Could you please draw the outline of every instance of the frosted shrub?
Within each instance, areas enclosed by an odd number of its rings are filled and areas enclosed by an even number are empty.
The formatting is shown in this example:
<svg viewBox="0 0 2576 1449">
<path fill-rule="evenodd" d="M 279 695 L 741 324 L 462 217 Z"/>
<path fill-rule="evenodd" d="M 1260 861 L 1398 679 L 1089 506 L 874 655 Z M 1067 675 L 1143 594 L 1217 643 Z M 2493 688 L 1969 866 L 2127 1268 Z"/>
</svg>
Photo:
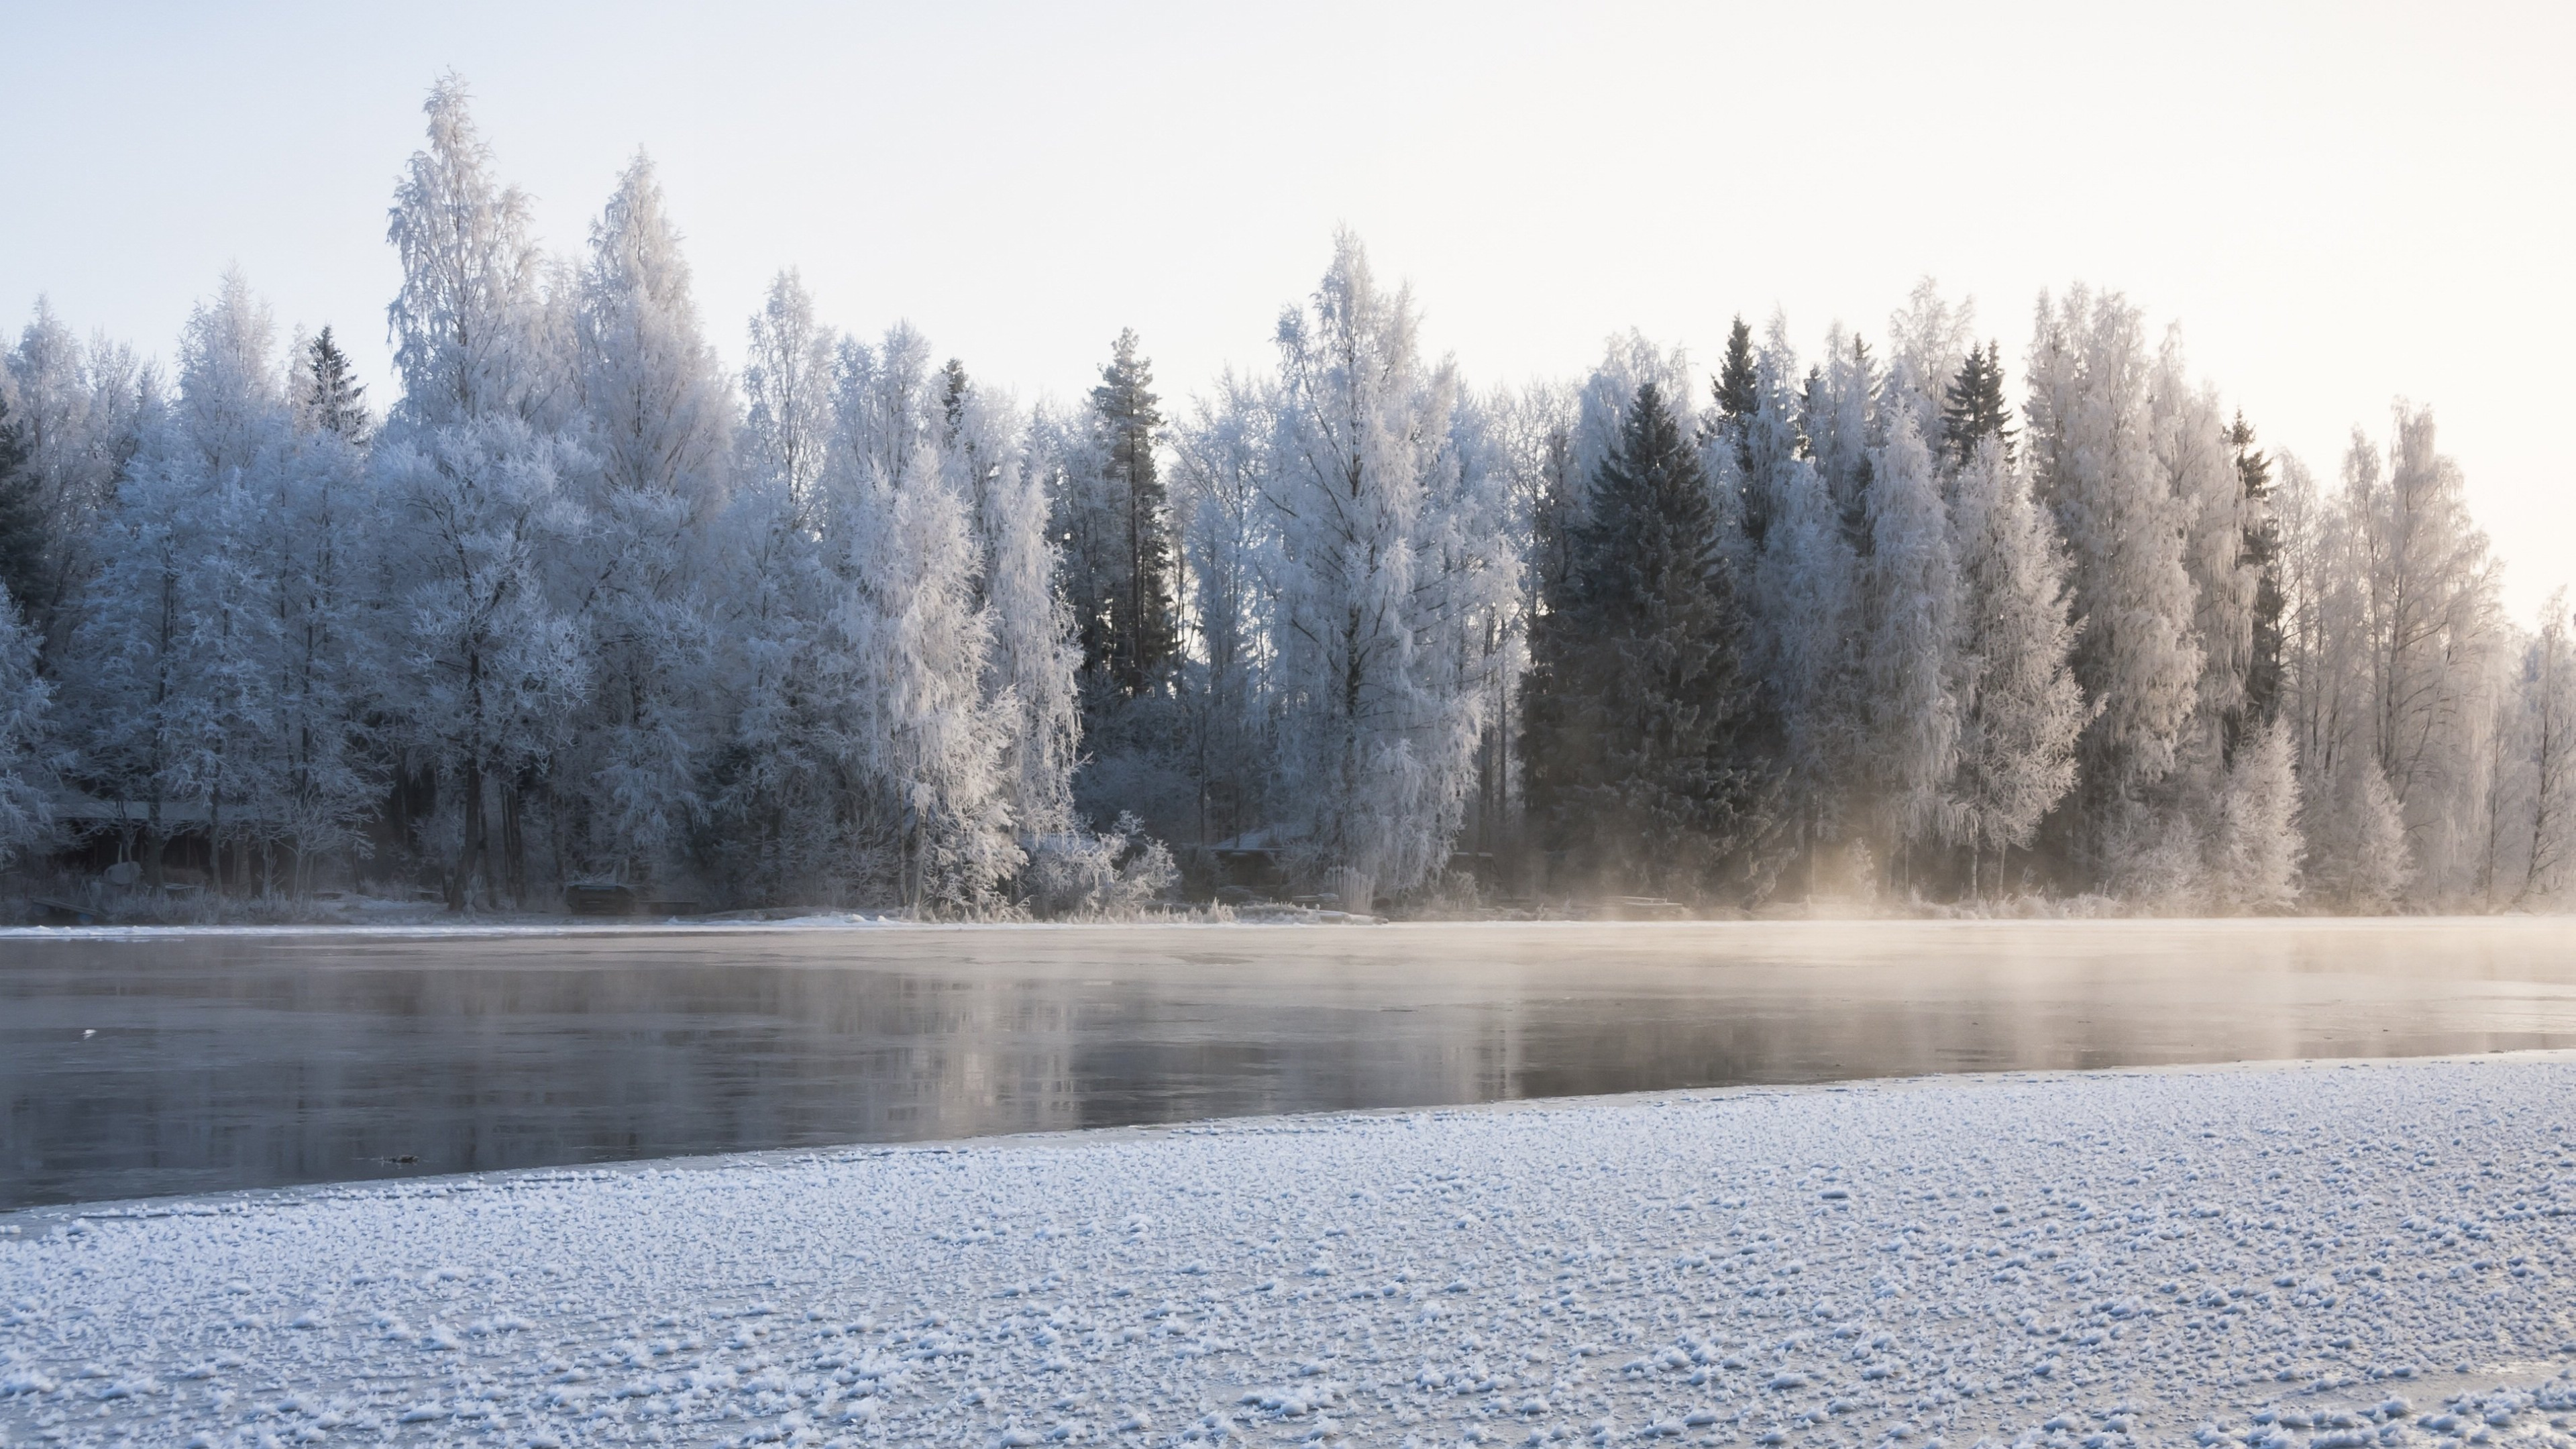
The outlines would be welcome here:
<svg viewBox="0 0 2576 1449">
<path fill-rule="evenodd" d="M 2236 911 L 2257 912 L 2287 908 L 2298 895 L 2300 841 L 2296 821 L 2297 798 L 2293 748 L 2287 730 L 2267 724 L 2248 740 L 2228 774 L 2220 801 L 2211 881 L 2220 906 Z"/>
<path fill-rule="evenodd" d="M 1178 881 L 1178 870 L 1170 851 L 1161 841 L 1147 837 L 1137 816 L 1125 812 L 1108 833 L 1073 832 L 1043 839 L 1032 845 L 1026 877 L 1026 904 L 1036 915 L 1052 919 L 1125 919 L 1141 914 Z"/>
</svg>

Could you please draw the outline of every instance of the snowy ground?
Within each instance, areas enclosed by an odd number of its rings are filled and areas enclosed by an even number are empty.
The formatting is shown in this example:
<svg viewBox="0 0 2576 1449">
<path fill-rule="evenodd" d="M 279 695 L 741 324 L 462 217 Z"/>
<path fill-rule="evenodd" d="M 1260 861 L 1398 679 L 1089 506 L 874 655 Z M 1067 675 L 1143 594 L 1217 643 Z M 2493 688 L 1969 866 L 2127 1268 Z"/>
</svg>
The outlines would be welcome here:
<svg viewBox="0 0 2576 1449">
<path fill-rule="evenodd" d="M 2576 1306 L 2576 1055 L 2505 1059 L 1986 1078 L 1607 1099 L 1403 1115 L 1351 1115 L 407 1184 L 28 1213 L 0 1225 L 0 1441 L 19 1443 L 996 1444 L 1683 1442 L 1729 1444 L 2293 1444 L 2570 1443 Z"/>
<path fill-rule="evenodd" d="M 436 939 L 650 935 L 733 935 L 891 929 L 946 932 L 1053 931 L 1082 927 L 1124 929 L 1151 926 L 1383 924 L 1378 917 L 1299 907 L 1270 907 L 1240 912 L 1179 914 L 1141 920 L 989 922 L 924 922 L 893 913 L 827 911 L 771 918 L 723 917 L 636 917 L 609 919 L 534 915 L 454 918 L 437 908 L 329 921 L 240 924 L 120 924 L 73 926 L 0 926 L 0 940 L 162 940 L 192 938 Z"/>
<path fill-rule="evenodd" d="M 432 910 L 406 916 L 338 921 L 243 924 L 155 924 L 0 927 L 0 940 L 162 940 L 186 938 L 391 938 L 412 939 L 697 934 L 720 935 L 886 928 L 940 929 L 889 915 L 825 913 L 774 920 L 653 918 L 493 917 L 456 919 Z"/>
</svg>

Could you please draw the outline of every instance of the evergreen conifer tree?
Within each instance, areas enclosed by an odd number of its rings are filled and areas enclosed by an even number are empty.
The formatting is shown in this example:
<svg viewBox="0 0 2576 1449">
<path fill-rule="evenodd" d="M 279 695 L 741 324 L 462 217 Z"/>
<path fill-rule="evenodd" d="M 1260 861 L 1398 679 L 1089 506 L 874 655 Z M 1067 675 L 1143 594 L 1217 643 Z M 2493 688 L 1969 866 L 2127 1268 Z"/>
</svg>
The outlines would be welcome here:
<svg viewBox="0 0 2576 1449">
<path fill-rule="evenodd" d="M 1162 426 L 1149 360 L 1139 356 L 1135 332 L 1123 329 L 1091 395 L 1106 495 L 1099 502 L 1109 511 L 1110 579 L 1085 630 L 1087 667 L 1105 670 L 1122 694 L 1132 696 L 1146 690 L 1176 646 L 1173 563 L 1168 537 L 1168 502 L 1155 457 L 1156 430 Z"/>
<path fill-rule="evenodd" d="M 1732 321 L 1725 353 L 1719 371 L 1712 381 L 1713 396 L 1721 422 L 1736 422 L 1751 415 L 1759 405 L 1756 365 L 1749 325 L 1738 315 Z"/>
<path fill-rule="evenodd" d="M 2246 503 L 2242 562 L 2256 571 L 2251 648 L 2245 680 L 2243 707 L 2227 721 L 2227 745 L 2230 757 L 2250 726 L 2269 725 L 2279 716 L 2284 680 L 2283 660 L 2285 596 L 2281 578 L 2282 531 L 2270 505 L 2274 485 L 2270 457 L 2253 447 L 2254 431 L 2239 412 L 2228 434 Z"/>
<path fill-rule="evenodd" d="M 356 381 L 348 356 L 337 345 L 328 325 L 308 344 L 304 364 L 304 395 L 302 399 L 307 425 L 318 431 L 330 431 L 356 444 L 365 441 L 370 421 L 363 398 L 365 387 Z"/>
<path fill-rule="evenodd" d="M 23 426 L 11 418 L 6 395 L 0 395 L 0 590 L 23 605 L 41 601 L 48 581 L 46 520 L 36 472 Z"/>
<path fill-rule="evenodd" d="M 1757 363 L 1749 327 L 1739 313 L 1732 321 L 1724 356 L 1711 384 L 1714 409 L 1702 424 L 1712 439 L 1722 444 L 1735 463 L 1734 487 L 1739 494 L 1736 510 L 1746 536 L 1758 546 L 1769 520 L 1766 500 L 1752 484 L 1755 471 L 1750 426 L 1762 400 Z"/>
<path fill-rule="evenodd" d="M 1547 847 L 1562 861 L 1562 880 L 1700 896 L 1715 885 L 1718 869 L 1753 833 L 1760 811 L 1759 775 L 1745 763 L 1746 699 L 1738 665 L 1744 622 L 1721 556 L 1720 520 L 1693 453 L 1655 383 L 1642 385 L 1622 429 L 1619 445 L 1594 474 L 1589 515 L 1573 529 L 1573 563 L 1537 624 L 1527 705 L 1530 801 Z"/>
<path fill-rule="evenodd" d="M 44 839 L 52 823 L 44 784 L 51 768 L 42 751 L 48 729 L 53 686 L 36 672 L 37 640 L 21 621 L 13 601 L 0 590 L 0 868 L 14 863 L 18 855 Z"/>
<path fill-rule="evenodd" d="M 1957 375 L 1946 390 L 1942 412 L 1942 445 L 1954 469 L 1965 467 L 1981 441 L 1993 437 L 2005 446 L 2007 459 L 2015 430 L 2011 425 L 1998 343 L 1990 342 L 1983 351 L 1971 347 Z"/>
<path fill-rule="evenodd" d="M 961 358 L 952 357 L 943 366 L 940 373 L 942 408 L 945 425 L 945 441 L 955 444 L 964 425 L 971 384 Z"/>
</svg>

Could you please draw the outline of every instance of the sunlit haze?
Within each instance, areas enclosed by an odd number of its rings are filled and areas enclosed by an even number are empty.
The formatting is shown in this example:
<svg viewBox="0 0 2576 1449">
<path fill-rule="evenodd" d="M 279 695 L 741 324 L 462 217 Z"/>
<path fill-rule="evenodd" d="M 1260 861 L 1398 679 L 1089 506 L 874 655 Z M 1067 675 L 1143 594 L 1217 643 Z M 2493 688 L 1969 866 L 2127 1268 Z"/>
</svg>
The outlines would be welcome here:
<svg viewBox="0 0 2576 1449">
<path fill-rule="evenodd" d="M 502 174 L 533 193 L 545 242 L 576 247 L 630 154 L 650 150 L 685 233 L 708 333 L 738 362 L 744 318 L 779 267 L 799 266 L 832 324 L 869 332 L 899 317 L 1024 398 L 1085 388 L 1120 326 L 1139 329 L 1167 394 L 1201 391 L 1223 365 L 1264 366 L 1278 308 L 1311 290 L 1343 222 L 1422 300 L 1430 340 L 1481 382 L 1576 374 L 1630 326 L 1713 359 L 1730 316 L 1783 309 L 1807 349 L 1836 317 L 1873 336 L 1919 276 L 1977 300 L 1980 326 L 2018 360 L 2037 291 L 2079 279 L 2128 291 L 2278 447 L 2331 474 L 2355 423 L 2383 433 L 2393 397 L 2431 403 L 2509 569 L 2507 601 L 2523 620 L 2576 559 L 2576 447 L 2555 356 L 2576 326 L 2576 286 L 2565 264 L 2576 90 L 2565 83 L 2576 19 L 2556 6 L 1746 7 L 461 5 L 20 8 L 0 49 L 1 304 L 13 329 L 40 292 L 78 329 L 102 328 L 166 359 L 185 311 L 236 261 L 289 325 L 336 324 L 386 402 L 383 308 L 398 278 L 382 232 L 396 171 L 421 141 L 420 99 L 442 70 L 465 75 Z"/>
</svg>

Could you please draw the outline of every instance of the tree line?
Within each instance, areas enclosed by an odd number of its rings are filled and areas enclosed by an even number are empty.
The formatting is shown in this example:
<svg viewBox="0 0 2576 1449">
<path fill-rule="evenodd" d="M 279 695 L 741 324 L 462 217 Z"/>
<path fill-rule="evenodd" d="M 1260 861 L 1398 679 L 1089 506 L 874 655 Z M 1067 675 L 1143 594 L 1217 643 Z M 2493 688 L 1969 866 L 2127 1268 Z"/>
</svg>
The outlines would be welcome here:
<svg viewBox="0 0 2576 1449">
<path fill-rule="evenodd" d="M 2166 911 L 2535 906 L 2563 898 L 2576 831 L 2576 688 L 2563 595 L 2527 630 L 2503 616 L 2495 563 L 2425 409 L 2399 404 L 2382 439 L 2357 433 L 2332 482 L 2275 455 L 2122 295 L 2079 288 L 2039 299 L 2016 386 L 2000 342 L 1925 283 L 1873 344 L 1836 326 L 1813 357 L 1738 320 L 1713 375 L 1632 334 L 1578 381 L 1489 390 L 1424 349 L 1410 291 L 1383 286 L 1345 233 L 1315 294 L 1279 317 L 1271 367 L 1223 377 L 1170 414 L 1132 332 L 1077 403 L 1022 405 L 902 324 L 867 339 L 825 325 L 794 270 L 778 275 L 730 373 L 703 336 L 676 227 L 640 154 L 572 257 L 545 255 L 449 79 L 388 211 L 403 282 L 387 312 L 399 393 L 378 416 L 330 330 L 288 341 L 237 273 L 188 318 L 171 375 L 37 307 L 0 375 L 0 847 L 25 855 L 101 830 L 155 884 L 175 841 L 194 840 L 221 888 L 296 893 L 366 881 L 437 890 L 454 908 L 549 907 L 568 883 L 605 880 L 706 903 L 899 905 L 934 914 L 1095 914 L 1235 878 L 1360 905 L 1410 896 L 1649 897 L 1702 905 L 1862 897 L 2096 897 Z"/>
</svg>

